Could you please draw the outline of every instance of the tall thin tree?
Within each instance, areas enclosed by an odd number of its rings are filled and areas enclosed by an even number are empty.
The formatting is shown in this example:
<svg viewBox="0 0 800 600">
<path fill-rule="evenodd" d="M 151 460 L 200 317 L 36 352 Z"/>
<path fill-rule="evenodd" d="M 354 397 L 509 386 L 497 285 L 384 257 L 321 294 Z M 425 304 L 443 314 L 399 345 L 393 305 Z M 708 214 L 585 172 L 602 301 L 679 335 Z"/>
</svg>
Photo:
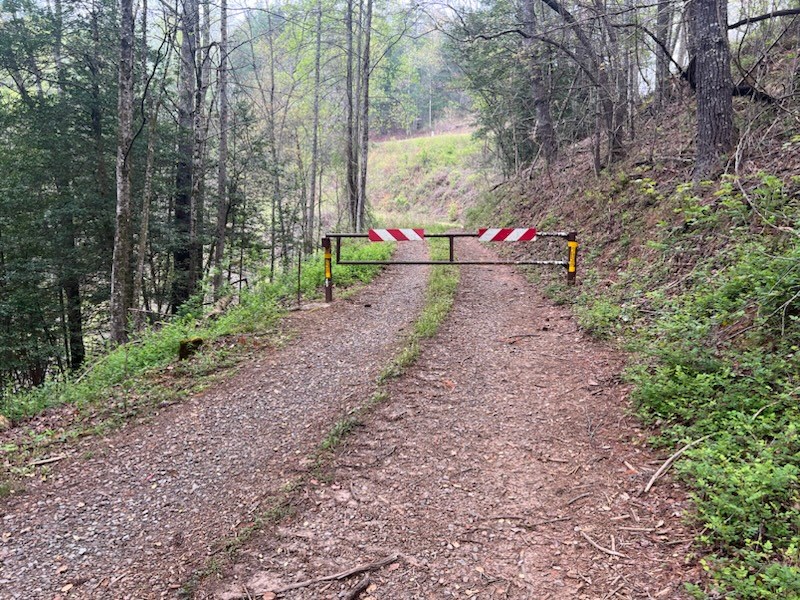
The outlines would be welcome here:
<svg viewBox="0 0 800 600">
<path fill-rule="evenodd" d="M 220 37 L 219 48 L 220 62 L 218 70 L 219 133 L 217 192 L 217 207 L 215 244 L 213 264 L 214 268 L 213 285 L 214 294 L 217 299 L 221 291 L 223 276 L 222 267 L 226 238 L 226 231 L 228 211 L 228 188 L 227 171 L 228 149 L 228 33 L 227 17 L 228 13 L 227 0 L 221 0 L 220 9 Z"/>
<path fill-rule="evenodd" d="M 366 192 L 369 140 L 370 94 L 370 78 L 372 66 L 370 54 L 373 8 L 373 0 L 366 0 L 366 13 L 363 18 L 363 54 L 361 58 L 359 128 L 359 142 L 358 163 L 359 167 L 356 212 L 356 231 L 361 231 L 364 225 L 366 210 Z"/>
<path fill-rule="evenodd" d="M 191 214 L 193 183 L 193 154 L 195 138 L 194 133 L 194 104 L 196 84 L 196 68 L 198 5 L 196 0 L 183 0 L 180 27 L 181 36 L 179 85 L 177 109 L 178 123 L 178 132 L 177 155 L 175 169 L 175 198 L 174 202 L 175 240 L 173 250 L 173 277 L 171 291 L 171 302 L 173 312 L 186 302 L 194 291 L 192 286 L 191 235 Z"/>
<path fill-rule="evenodd" d="M 696 181 L 712 175 L 721 167 L 720 159 L 734 147 L 734 136 L 732 93 L 733 87 L 730 68 L 730 53 L 727 34 L 727 0 L 691 0 L 690 11 L 693 26 L 695 58 L 695 71 L 697 110 L 695 177 Z"/>
<path fill-rule="evenodd" d="M 317 0 L 316 9 L 316 28 L 314 74 L 314 97 L 312 121 L 312 141 L 310 175 L 310 189 L 306 208 L 305 249 L 307 254 L 313 251 L 314 243 L 314 233 L 315 205 L 317 193 L 317 171 L 319 167 L 319 125 L 320 91 L 322 15 L 322 5 L 321 0 Z"/>
<path fill-rule="evenodd" d="M 541 149 L 546 162 L 550 164 L 556 159 L 558 151 L 558 143 L 551 114 L 549 97 L 543 81 L 542 64 L 538 49 L 539 42 L 536 41 L 537 27 L 534 0 L 523 0 L 522 5 L 523 20 L 527 37 L 523 38 L 529 65 L 529 75 L 531 92 L 533 99 L 536 118 L 535 133 L 535 138 Z"/>
<path fill-rule="evenodd" d="M 134 53 L 134 31 L 133 0 L 120 0 L 120 47 L 118 111 L 119 126 L 116 168 L 116 215 L 111 284 L 111 340 L 115 343 L 127 342 L 127 322 L 130 296 L 131 270 L 131 155 L 133 136 Z"/>
</svg>

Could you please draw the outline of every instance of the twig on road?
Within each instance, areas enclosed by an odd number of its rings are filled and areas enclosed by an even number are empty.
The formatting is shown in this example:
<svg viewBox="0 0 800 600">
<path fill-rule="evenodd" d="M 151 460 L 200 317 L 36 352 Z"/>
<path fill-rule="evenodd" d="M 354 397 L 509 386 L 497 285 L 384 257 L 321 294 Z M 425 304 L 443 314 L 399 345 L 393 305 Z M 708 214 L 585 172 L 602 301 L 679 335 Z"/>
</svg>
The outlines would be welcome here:
<svg viewBox="0 0 800 600">
<path fill-rule="evenodd" d="M 668 458 L 654 474 L 643 490 L 647 494 L 651 488 L 655 483 L 685 451 L 709 438 L 713 434 L 709 434 L 687 444 L 681 448 Z"/>
<path fill-rule="evenodd" d="M 292 584 L 271 591 L 278 594 L 310 586 L 319 583 L 330 581 L 345 579 L 353 575 L 368 572 L 375 571 L 391 563 L 396 562 L 399 558 L 399 554 L 395 554 L 371 563 L 360 565 L 345 571 Z"/>
<path fill-rule="evenodd" d="M 604 553 L 622 558 L 627 558 L 625 555 L 614 550 L 601 546 L 582 530 L 578 530 L 581 536 L 595 548 L 600 551 Z"/>
<path fill-rule="evenodd" d="M 363 579 L 352 589 L 344 596 L 343 600 L 355 600 L 370 586 L 371 580 L 369 575 L 365 575 Z"/>
<path fill-rule="evenodd" d="M 592 494 L 591 492 L 587 492 L 582 494 L 581 494 L 573 498 L 566 503 L 566 506 L 569 506 L 578 501 L 584 498 L 591 496 Z"/>
<path fill-rule="evenodd" d="M 31 462 L 29 466 L 39 466 L 57 462 L 66 458 L 67 456 L 64 454 L 52 457 Z"/>
</svg>

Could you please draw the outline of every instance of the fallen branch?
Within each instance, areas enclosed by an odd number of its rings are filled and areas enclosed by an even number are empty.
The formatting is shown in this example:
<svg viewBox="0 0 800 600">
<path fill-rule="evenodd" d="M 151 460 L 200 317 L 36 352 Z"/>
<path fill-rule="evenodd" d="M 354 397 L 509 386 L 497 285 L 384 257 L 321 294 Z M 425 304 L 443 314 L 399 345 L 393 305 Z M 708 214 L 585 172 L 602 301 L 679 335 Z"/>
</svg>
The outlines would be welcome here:
<svg viewBox="0 0 800 600">
<path fill-rule="evenodd" d="M 668 458 L 654 474 L 644 488 L 644 493 L 648 493 L 651 488 L 654 484 L 685 451 L 709 438 L 713 434 L 709 434 L 685 445 Z"/>
<path fill-rule="evenodd" d="M 66 455 L 58 455 L 56 456 L 31 462 L 29 466 L 39 466 L 57 462 L 66 458 Z"/>
<path fill-rule="evenodd" d="M 581 494 L 573 498 L 566 503 L 566 506 L 569 506 L 578 501 L 584 498 L 591 496 L 592 494 L 591 492 L 587 492 L 582 494 Z"/>
<path fill-rule="evenodd" d="M 604 553 L 622 558 L 627 558 L 626 555 L 620 553 L 608 548 L 602 547 L 583 531 L 579 530 L 580 535 L 595 548 L 600 551 Z"/>
<path fill-rule="evenodd" d="M 334 574 L 304 581 L 292 584 L 278 589 L 272 590 L 273 593 L 278 594 L 294 590 L 329 581 L 340 580 L 345 579 L 353 575 L 362 573 L 375 571 L 387 565 L 397 561 L 399 558 L 399 554 L 395 554 L 374 562 L 357 566 L 351 569 Z"/>
<path fill-rule="evenodd" d="M 370 586 L 371 580 L 369 575 L 365 575 L 363 579 L 351 590 L 344 596 L 343 600 L 355 600 Z"/>
</svg>

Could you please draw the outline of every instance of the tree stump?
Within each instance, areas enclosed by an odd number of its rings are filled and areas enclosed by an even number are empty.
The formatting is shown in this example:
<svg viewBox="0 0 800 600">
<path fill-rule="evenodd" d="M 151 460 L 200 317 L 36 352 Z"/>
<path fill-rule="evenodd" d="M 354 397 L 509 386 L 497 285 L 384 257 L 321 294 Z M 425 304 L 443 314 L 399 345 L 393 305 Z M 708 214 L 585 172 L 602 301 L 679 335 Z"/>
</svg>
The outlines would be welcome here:
<svg viewBox="0 0 800 600">
<path fill-rule="evenodd" d="M 179 360 L 184 360 L 194 355 L 203 344 L 204 342 L 203 338 L 197 337 L 180 340 L 178 356 Z"/>
</svg>

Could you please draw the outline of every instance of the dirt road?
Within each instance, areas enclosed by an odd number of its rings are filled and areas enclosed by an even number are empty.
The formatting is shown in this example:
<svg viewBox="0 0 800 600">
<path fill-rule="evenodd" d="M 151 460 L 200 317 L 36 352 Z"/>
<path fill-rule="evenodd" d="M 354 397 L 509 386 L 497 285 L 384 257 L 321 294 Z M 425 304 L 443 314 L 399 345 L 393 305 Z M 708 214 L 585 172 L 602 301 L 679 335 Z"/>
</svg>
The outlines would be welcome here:
<svg viewBox="0 0 800 600">
<path fill-rule="evenodd" d="M 291 493 L 291 515 L 262 530 L 239 550 L 235 564 L 205 579 L 195 596 L 225 598 L 272 597 L 271 591 L 389 557 L 397 558 L 370 572 L 363 590 L 354 590 L 364 574 L 305 585 L 279 597 L 388 599 L 445 598 L 679 598 L 687 569 L 683 562 L 691 537 L 679 523 L 686 504 L 680 489 L 666 479 L 646 496 L 639 491 L 661 460 L 643 446 L 644 435 L 628 412 L 625 387 L 619 383 L 621 357 L 582 335 L 565 309 L 556 308 L 511 269 L 465 267 L 453 311 L 437 338 L 426 345 L 416 365 L 390 386 L 390 396 L 338 450 L 328 473 L 308 475 L 308 459 L 337 418 L 372 395 L 376 375 L 389 360 L 421 306 L 426 274 L 422 267 L 389 270 L 361 294 L 321 311 L 295 314 L 286 325 L 295 332 L 291 341 L 208 392 L 165 411 L 150 422 L 91 442 L 89 449 L 57 465 L 53 476 L 2 505 L 0 598 L 173 598 L 194 570 L 206 565 L 218 542 L 252 518 L 264 501 L 303 471 L 307 484 Z M 490 257 L 476 242 L 467 249 L 472 258 Z M 420 255 L 419 246 L 402 246 L 403 259 Z"/>
<path fill-rule="evenodd" d="M 683 598 L 681 583 L 690 572 L 683 562 L 692 536 L 681 527 L 684 497 L 675 485 L 663 480 L 648 496 L 640 491 L 661 460 L 644 447 L 643 434 L 628 409 L 625 387 L 618 380 L 623 361 L 614 352 L 582 335 L 566 310 L 555 307 L 517 273 L 505 267 L 464 267 L 453 312 L 437 338 L 426 346 L 418 363 L 391 388 L 391 397 L 339 451 L 328 479 L 309 486 L 298 501 L 296 516 L 249 544 L 222 583 L 208 582 L 204 593 L 220 598 L 247 598 L 324 576 L 397 555 L 399 559 L 369 573 L 367 582 L 361 573 L 340 581 L 318 582 L 280 595 L 284 598 L 339 598 L 365 584 L 361 599 L 516 598 L 536 599 Z M 470 258 L 492 258 L 474 242 L 469 248 Z"/>
</svg>

